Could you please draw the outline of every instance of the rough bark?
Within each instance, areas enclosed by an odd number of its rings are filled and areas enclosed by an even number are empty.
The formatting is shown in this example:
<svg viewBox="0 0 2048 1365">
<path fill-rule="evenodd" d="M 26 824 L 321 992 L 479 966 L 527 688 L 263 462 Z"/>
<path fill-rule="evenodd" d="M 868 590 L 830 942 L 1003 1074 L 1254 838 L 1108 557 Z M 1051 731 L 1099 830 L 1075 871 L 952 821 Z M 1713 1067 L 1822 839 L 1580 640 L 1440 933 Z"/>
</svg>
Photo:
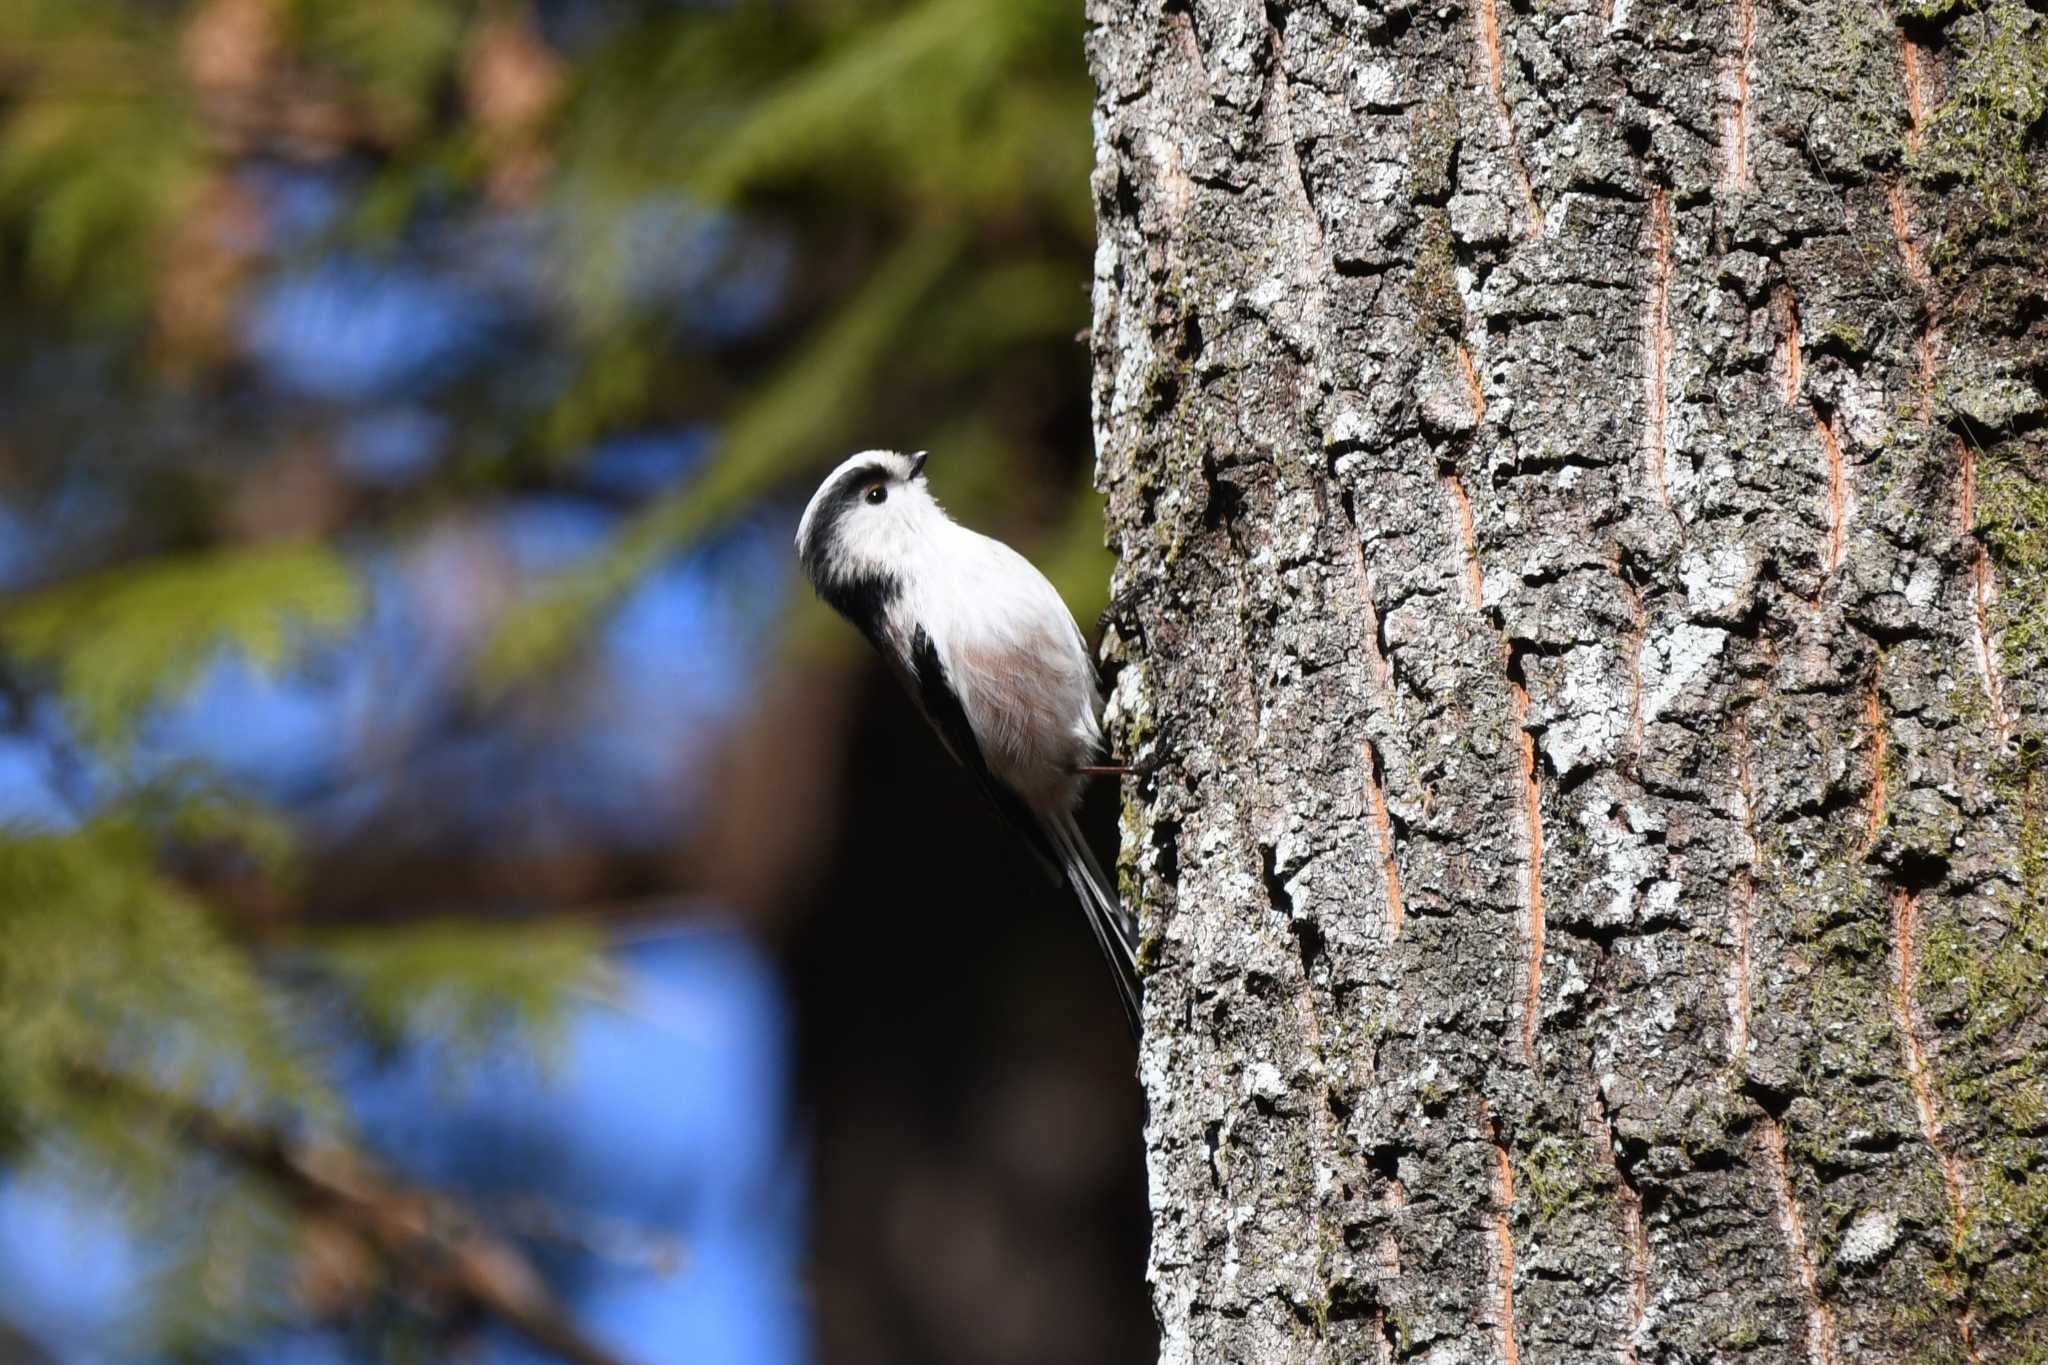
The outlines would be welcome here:
<svg viewBox="0 0 2048 1365">
<path fill-rule="evenodd" d="M 1458 4 L 1090 0 L 1096 105 L 1095 431 L 1119 568 L 1110 628 L 1115 742 L 1159 765 L 1126 785 L 1123 878 L 1144 923 L 1153 1285 L 1165 1361 L 2024 1361 L 2048 1353 L 2048 910 L 2042 903 L 2040 736 L 2048 730 L 2037 555 L 2043 516 L 2041 231 L 2043 15 L 2018 0 L 1888 6 L 1879 0 L 1464 0 Z"/>
</svg>

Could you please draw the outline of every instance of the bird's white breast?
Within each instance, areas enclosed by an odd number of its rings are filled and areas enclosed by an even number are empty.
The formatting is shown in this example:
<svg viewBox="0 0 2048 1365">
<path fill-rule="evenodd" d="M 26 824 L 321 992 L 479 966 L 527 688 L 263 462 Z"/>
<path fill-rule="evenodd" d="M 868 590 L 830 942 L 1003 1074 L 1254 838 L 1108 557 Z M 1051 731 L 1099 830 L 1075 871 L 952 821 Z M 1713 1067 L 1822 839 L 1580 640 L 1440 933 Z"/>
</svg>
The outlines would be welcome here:
<svg viewBox="0 0 2048 1365">
<path fill-rule="evenodd" d="M 1099 743 L 1098 699 L 1093 666 L 1069 610 L 1049 581 L 1026 558 L 999 542 L 949 522 L 933 531 L 946 542 L 915 561 L 920 566 L 893 612 L 907 633 L 920 625 L 929 636 L 979 742 L 990 770 L 1034 806 L 1065 809 L 1079 794 L 1075 767 L 1090 761 Z"/>
</svg>

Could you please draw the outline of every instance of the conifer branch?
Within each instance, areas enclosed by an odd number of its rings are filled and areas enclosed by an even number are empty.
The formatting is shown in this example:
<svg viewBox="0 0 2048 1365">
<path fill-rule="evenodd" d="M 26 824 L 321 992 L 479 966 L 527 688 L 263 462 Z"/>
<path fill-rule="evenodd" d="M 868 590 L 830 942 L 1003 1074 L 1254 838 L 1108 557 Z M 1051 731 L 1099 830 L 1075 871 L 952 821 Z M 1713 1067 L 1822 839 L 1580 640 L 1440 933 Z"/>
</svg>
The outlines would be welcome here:
<svg viewBox="0 0 2048 1365">
<path fill-rule="evenodd" d="M 395 1281 L 443 1296 L 456 1305 L 489 1314 L 572 1365 L 630 1365 L 627 1360 L 591 1339 L 552 1293 L 520 1247 L 489 1230 L 480 1218 L 446 1193 L 411 1187 L 387 1174 L 359 1152 L 339 1143 L 301 1141 L 274 1127 L 230 1119 L 209 1108 L 103 1067 L 80 1065 L 71 1069 L 78 1087 L 125 1102 L 166 1120 L 192 1144 L 261 1178 L 306 1213 L 326 1217 L 347 1228 L 384 1261 Z"/>
</svg>

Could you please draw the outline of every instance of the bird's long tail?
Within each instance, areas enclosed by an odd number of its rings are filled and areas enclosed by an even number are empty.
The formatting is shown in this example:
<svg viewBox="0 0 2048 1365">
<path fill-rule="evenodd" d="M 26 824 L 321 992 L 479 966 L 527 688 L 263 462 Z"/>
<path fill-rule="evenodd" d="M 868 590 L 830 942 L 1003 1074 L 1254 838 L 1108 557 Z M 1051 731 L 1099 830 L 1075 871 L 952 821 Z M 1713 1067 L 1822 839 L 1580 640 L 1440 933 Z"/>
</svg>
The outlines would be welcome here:
<svg viewBox="0 0 2048 1365">
<path fill-rule="evenodd" d="M 1134 949 L 1134 930 L 1124 913 L 1116 893 L 1087 844 L 1071 811 L 1041 817 L 1041 824 L 1059 864 L 1082 907 L 1090 927 L 1115 977 L 1120 999 L 1134 1037 L 1141 1035 L 1139 992 Z"/>
</svg>

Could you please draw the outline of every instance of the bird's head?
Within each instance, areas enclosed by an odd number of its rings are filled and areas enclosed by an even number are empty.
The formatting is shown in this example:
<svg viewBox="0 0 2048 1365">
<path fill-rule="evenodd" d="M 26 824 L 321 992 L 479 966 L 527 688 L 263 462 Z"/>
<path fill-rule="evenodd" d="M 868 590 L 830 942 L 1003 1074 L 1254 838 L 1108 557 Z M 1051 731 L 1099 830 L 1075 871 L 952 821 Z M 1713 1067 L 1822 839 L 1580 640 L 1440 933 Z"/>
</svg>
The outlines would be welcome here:
<svg viewBox="0 0 2048 1365">
<path fill-rule="evenodd" d="M 796 550 L 803 569 L 821 594 L 834 601 L 834 589 L 877 581 L 900 582 L 906 563 L 935 522 L 947 519 L 927 488 L 923 474 L 926 452 L 864 451 L 847 459 L 824 480 L 805 510 L 796 534 Z"/>
</svg>

